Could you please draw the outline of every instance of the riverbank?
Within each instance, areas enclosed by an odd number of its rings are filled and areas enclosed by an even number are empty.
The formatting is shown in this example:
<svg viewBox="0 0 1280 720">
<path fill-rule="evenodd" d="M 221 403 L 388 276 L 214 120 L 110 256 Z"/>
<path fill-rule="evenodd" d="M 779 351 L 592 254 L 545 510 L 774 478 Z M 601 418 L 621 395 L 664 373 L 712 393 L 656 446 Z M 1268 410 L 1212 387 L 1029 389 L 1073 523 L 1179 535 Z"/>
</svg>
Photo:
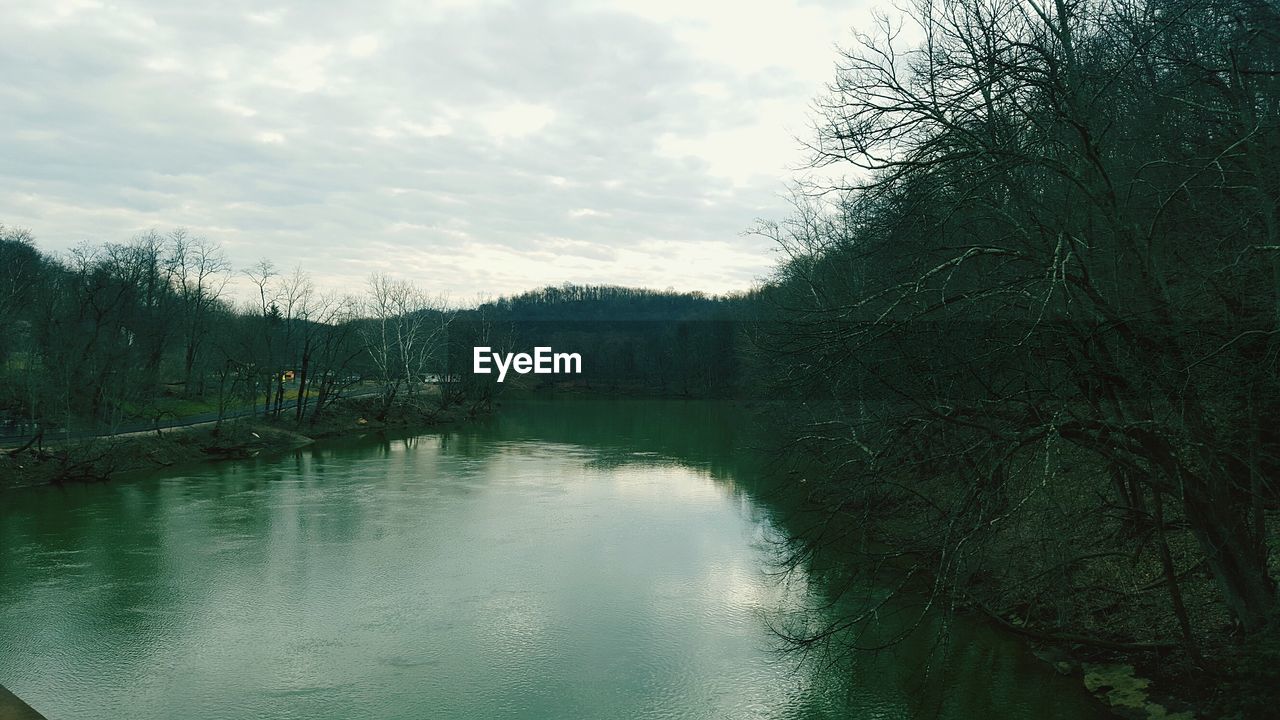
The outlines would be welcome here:
<svg viewBox="0 0 1280 720">
<path fill-rule="evenodd" d="M 1272 716 L 1280 687 L 1277 683 L 1277 643 L 1273 640 L 1235 649 L 1224 647 L 1203 650 L 1198 662 L 1188 658 L 1178 649 L 1129 650 L 1109 649 L 1062 641 L 1043 641 L 1027 635 L 1020 629 L 1000 620 L 995 626 L 1012 634 L 1026 636 L 1035 655 L 1062 674 L 1076 678 L 1117 717 L 1127 720 L 1247 720 Z"/>
<path fill-rule="evenodd" d="M 1214 577 L 1204 562 L 1196 560 L 1198 549 L 1191 534 L 1173 523 L 1165 529 L 1166 550 L 1176 564 L 1176 573 L 1161 568 L 1158 539 L 1133 549 L 1123 535 L 1099 533 L 1086 552 L 1066 557 L 1057 569 L 1053 584 L 1038 586 L 1024 581 L 1037 576 L 1020 548 L 1031 547 L 1030 536 L 1004 538 L 1005 546 L 993 546 L 1004 562 L 999 572 L 980 573 L 971 578 L 960 604 L 1001 629 L 1025 637 L 1039 656 L 1060 672 L 1077 678 L 1118 716 L 1133 720 L 1204 719 L 1245 720 L 1270 716 L 1280 700 L 1280 622 L 1273 621 L 1269 630 L 1245 637 L 1223 603 Z M 1176 579 L 1176 592 L 1189 638 L 1180 632 L 1178 615 L 1167 602 L 1171 575 Z M 1272 557 L 1271 573 L 1280 572 L 1280 563 Z M 1268 522 L 1280 520 L 1268 512 Z"/>
<path fill-rule="evenodd" d="M 380 430 L 428 430 L 463 423 L 478 414 L 458 404 L 443 409 L 432 402 L 420 405 L 398 404 L 383 414 L 379 397 L 357 397 L 337 403 L 316 420 L 299 426 L 287 410 L 281 418 L 255 417 L 203 423 L 146 432 L 134 432 L 49 442 L 20 449 L 0 450 L 0 489 L 44 485 L 104 482 L 127 473 L 172 469 L 230 459 L 240 459 L 295 450 L 321 440 Z"/>
<path fill-rule="evenodd" d="M 43 716 L 5 688 L 0 685 L 0 720 L 46 720 Z"/>
<path fill-rule="evenodd" d="M 918 594 L 1012 636 L 1020 636 L 1050 668 L 1084 686 L 1120 717 L 1142 720 L 1208 718 L 1239 720 L 1270 716 L 1280 703 L 1280 620 L 1273 621 L 1269 631 L 1246 634 L 1233 619 L 1198 541 L 1183 519 L 1164 506 L 1163 525 L 1151 514 L 1124 513 L 1122 507 L 1101 515 L 1092 507 L 1112 476 L 1089 457 L 1062 447 L 1041 463 L 1016 466 L 1001 479 L 1001 492 L 990 492 L 971 469 L 926 458 L 902 465 L 896 472 L 850 472 L 822 457 L 823 446 L 795 452 L 786 433 L 767 423 L 760 433 L 766 453 L 776 465 L 775 473 L 790 473 L 801 501 L 794 522 L 796 546 L 830 556 L 827 562 L 878 587 L 903 587 L 904 595 Z M 1274 529 L 1280 514 L 1268 508 L 1264 520 Z M 1270 577 L 1280 576 L 1280 558 L 1271 557 Z M 973 541 L 955 544 L 950 534 L 968 533 Z M 854 602 L 850 618 L 867 609 Z"/>
</svg>

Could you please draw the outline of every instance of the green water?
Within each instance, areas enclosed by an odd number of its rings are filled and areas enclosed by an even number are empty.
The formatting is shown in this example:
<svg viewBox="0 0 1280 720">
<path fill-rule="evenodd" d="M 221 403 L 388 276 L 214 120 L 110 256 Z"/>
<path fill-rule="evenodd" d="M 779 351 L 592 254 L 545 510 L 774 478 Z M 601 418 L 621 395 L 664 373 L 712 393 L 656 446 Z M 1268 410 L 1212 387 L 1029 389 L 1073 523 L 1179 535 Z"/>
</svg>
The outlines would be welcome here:
<svg viewBox="0 0 1280 720">
<path fill-rule="evenodd" d="M 772 575 L 777 518 L 768 484 L 742 451 L 741 410 L 715 403 L 565 401 L 506 405 L 493 420 L 459 431 L 393 440 L 371 437 L 275 457 L 63 490 L 35 489 L 0 496 L 0 682 L 54 720 L 76 718 L 308 718 L 1050 718 L 1097 717 L 1077 683 L 1047 671 L 1015 641 L 978 627 L 958 626 L 943 651 L 927 630 L 891 651 L 849 663 L 797 664 L 768 629 L 819 598 L 820 589 L 799 571 L 785 584 Z"/>
</svg>

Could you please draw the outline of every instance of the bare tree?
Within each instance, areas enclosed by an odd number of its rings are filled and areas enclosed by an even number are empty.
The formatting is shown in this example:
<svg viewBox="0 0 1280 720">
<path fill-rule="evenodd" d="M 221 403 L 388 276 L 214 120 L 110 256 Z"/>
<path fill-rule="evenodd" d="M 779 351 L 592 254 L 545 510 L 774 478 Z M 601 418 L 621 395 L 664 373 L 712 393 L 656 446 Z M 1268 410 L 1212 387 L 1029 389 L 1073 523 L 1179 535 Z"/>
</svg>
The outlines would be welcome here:
<svg viewBox="0 0 1280 720">
<path fill-rule="evenodd" d="M 782 359 L 778 386 L 803 395 L 794 443 L 832 472 L 823 503 L 894 534 L 892 547 L 938 578 L 939 597 L 976 597 L 974 577 L 999 572 L 1021 588 L 1036 584 L 1032 606 L 1057 593 L 1108 607 L 1135 590 L 1100 583 L 1109 553 L 1136 553 L 1153 567 L 1181 642 L 1195 655 L 1195 632 L 1181 587 L 1199 564 L 1209 569 L 1222 602 L 1246 633 L 1264 629 L 1277 608 L 1265 507 L 1276 498 L 1277 438 L 1260 423 L 1280 397 L 1268 360 L 1275 356 L 1277 283 L 1269 244 L 1275 236 L 1277 171 L 1266 159 L 1280 142 L 1280 97 L 1275 5 L 1244 0 L 1106 1 L 952 0 L 912 4 L 906 17 L 918 42 L 903 44 L 903 27 L 887 18 L 842 56 L 829 94 L 819 101 L 813 164 L 851 168 L 851 177 L 837 187 L 810 187 L 793 221 L 761 227 L 787 251 L 766 344 Z M 832 523 L 813 539 L 815 545 L 853 543 L 848 523 Z M 1059 539 L 1083 532 L 1112 544 L 1078 552 Z M 905 525 L 877 521 L 889 509 L 914 508 Z M 990 567 L 994 547 L 1015 559 L 998 572 Z M 1076 463 L 1098 471 L 1086 479 L 1065 469 Z"/>
<path fill-rule="evenodd" d="M 193 372 L 208 332 L 210 319 L 230 276 L 231 267 L 221 249 L 204 238 L 191 236 L 185 229 L 176 229 L 167 235 L 168 253 L 166 260 L 173 288 L 179 300 L 182 317 L 182 329 L 185 349 L 183 363 L 183 382 L 188 393 L 193 392 Z M 202 380 L 199 389 L 202 393 L 203 384 Z"/>
<path fill-rule="evenodd" d="M 383 417 L 402 391 L 411 399 L 416 395 L 433 365 L 443 368 L 440 354 L 445 345 L 447 329 L 453 317 L 445 298 L 428 295 L 409 282 L 392 279 L 382 273 L 370 276 L 363 312 L 367 320 L 362 326 L 361 335 L 384 386 L 382 412 Z"/>
<path fill-rule="evenodd" d="M 255 346 L 250 353 L 250 364 L 254 381 L 250 393 L 256 397 L 260 382 L 265 391 L 263 414 L 270 414 L 272 405 L 273 393 L 281 368 L 277 367 L 278 363 L 275 340 L 281 317 L 277 302 L 279 294 L 274 282 L 279 273 L 270 260 L 265 259 L 243 272 L 256 289 L 257 301 L 255 310 L 258 320 L 258 329 Z"/>
</svg>

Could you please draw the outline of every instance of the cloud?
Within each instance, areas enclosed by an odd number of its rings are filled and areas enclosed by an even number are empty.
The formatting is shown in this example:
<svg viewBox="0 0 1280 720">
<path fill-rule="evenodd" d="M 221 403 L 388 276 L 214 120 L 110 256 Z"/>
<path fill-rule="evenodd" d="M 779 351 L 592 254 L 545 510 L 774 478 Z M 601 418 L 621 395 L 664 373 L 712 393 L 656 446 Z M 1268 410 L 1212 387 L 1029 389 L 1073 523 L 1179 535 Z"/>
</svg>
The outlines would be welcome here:
<svg viewBox="0 0 1280 720">
<path fill-rule="evenodd" d="M 740 234 L 758 217 L 786 214 L 785 183 L 803 158 L 794 136 L 804 135 L 810 101 L 832 73 L 833 49 L 867 11 L 779 1 L 764 8 L 690 2 L 419 2 L 412 0 L 187 3 L 12 0 L 0 8 L 0 23 L 10 30 L 0 48 L 0 64 L 17 70 L 0 76 L 0 223 L 29 227 L 44 248 L 58 252 L 83 241 L 119 241 L 152 227 L 185 226 L 223 244 L 237 266 L 248 266 L 267 253 L 281 266 L 300 265 L 338 290 L 359 290 L 370 270 L 383 270 L 459 296 L 518 291 L 544 283 L 600 282 L 721 291 L 744 288 L 768 271 L 773 256 L 761 241 Z"/>
<path fill-rule="evenodd" d="M 347 51 L 352 57 L 363 58 L 369 57 L 376 53 L 380 45 L 380 40 L 376 35 L 366 34 L 354 38 L 347 44 Z"/>
<path fill-rule="evenodd" d="M 553 121 L 556 115 L 554 110 L 544 105 L 522 102 L 517 102 L 489 111 L 484 111 L 478 114 L 478 121 L 490 136 L 499 140 L 519 139 L 540 131 Z"/>
</svg>

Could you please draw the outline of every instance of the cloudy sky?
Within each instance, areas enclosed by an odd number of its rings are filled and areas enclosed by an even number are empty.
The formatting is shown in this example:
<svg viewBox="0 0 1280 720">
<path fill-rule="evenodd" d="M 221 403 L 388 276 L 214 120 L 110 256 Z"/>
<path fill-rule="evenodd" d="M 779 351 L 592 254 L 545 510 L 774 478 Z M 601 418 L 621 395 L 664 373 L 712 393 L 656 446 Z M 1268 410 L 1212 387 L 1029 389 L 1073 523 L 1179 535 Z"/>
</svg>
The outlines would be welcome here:
<svg viewBox="0 0 1280 720">
<path fill-rule="evenodd" d="M 767 273 L 774 257 L 768 243 L 742 234 L 756 218 L 784 216 L 786 184 L 804 157 L 795 138 L 808 136 L 809 104 L 833 73 L 836 45 L 848 43 L 853 27 L 865 27 L 872 0 L 772 0 L 766 3 L 583 0 L 479 2 L 461 0 L 263 1 L 175 2 L 171 0 L 5 0 L 0 6 L 0 224 L 29 228 L 46 251 L 60 251 L 84 241 L 122 241 L 145 229 L 182 226 L 221 244 L 237 268 L 269 256 L 280 268 L 304 267 L 325 289 L 354 290 L 373 272 L 387 272 L 463 299 L 570 281 L 725 291 L 745 288 Z"/>
</svg>

